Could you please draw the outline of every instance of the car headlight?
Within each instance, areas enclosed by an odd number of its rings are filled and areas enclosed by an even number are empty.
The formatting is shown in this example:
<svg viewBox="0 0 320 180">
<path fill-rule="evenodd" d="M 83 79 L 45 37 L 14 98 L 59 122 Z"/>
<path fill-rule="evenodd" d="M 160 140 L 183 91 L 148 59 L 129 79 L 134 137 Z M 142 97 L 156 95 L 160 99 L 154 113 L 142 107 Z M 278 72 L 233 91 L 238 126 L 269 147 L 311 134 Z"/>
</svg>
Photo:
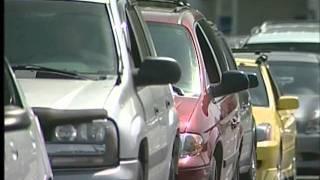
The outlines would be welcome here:
<svg viewBox="0 0 320 180">
<path fill-rule="evenodd" d="M 61 126 L 57 126 L 51 129 L 48 137 L 46 145 L 51 164 L 53 168 L 70 168 L 93 167 L 110 166 L 114 166 L 118 164 L 118 137 L 116 125 L 110 120 L 95 120 L 90 123 L 74 124 L 70 124 Z"/>
<path fill-rule="evenodd" d="M 272 139 L 272 126 L 268 123 L 261 123 L 263 124 L 259 124 L 256 128 L 257 141 L 259 142 L 262 141 L 268 141 Z"/>
<path fill-rule="evenodd" d="M 184 158 L 188 156 L 194 156 L 199 155 L 203 148 L 203 139 L 200 135 L 191 133 L 182 133 L 184 134 L 180 134 L 180 141 L 181 139 L 180 148 L 180 158 Z"/>
</svg>

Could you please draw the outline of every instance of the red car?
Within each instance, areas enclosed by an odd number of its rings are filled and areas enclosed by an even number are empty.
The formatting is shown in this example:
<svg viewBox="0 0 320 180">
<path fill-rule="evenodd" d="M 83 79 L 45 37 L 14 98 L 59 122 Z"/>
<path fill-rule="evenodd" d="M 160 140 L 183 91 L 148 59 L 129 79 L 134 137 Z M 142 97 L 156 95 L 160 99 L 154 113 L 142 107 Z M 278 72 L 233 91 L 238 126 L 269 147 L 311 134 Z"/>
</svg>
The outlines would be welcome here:
<svg viewBox="0 0 320 180">
<path fill-rule="evenodd" d="M 249 88 L 249 78 L 245 73 L 236 70 L 228 71 L 224 71 L 228 65 L 224 60 L 218 58 L 217 54 L 223 53 L 219 48 L 219 44 L 212 44 L 211 38 L 214 36 L 211 25 L 199 11 L 191 8 L 184 3 L 164 2 L 147 2 L 139 2 L 139 7 L 151 33 L 155 46 L 158 55 L 163 56 L 172 57 L 177 60 L 182 70 L 182 76 L 178 83 L 173 85 L 175 105 L 180 119 L 180 136 L 181 140 L 180 155 L 177 174 L 179 180 L 218 180 L 239 179 L 239 159 L 241 150 L 242 130 L 240 125 L 239 100 L 238 92 Z"/>
</svg>

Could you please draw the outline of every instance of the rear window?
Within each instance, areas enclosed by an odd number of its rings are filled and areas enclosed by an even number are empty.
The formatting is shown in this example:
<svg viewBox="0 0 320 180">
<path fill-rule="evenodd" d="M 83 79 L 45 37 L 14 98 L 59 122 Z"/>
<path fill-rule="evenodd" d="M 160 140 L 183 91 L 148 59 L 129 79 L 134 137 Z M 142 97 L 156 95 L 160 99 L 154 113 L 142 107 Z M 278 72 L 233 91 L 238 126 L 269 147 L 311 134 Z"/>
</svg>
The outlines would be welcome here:
<svg viewBox="0 0 320 180">
<path fill-rule="evenodd" d="M 149 28 L 154 42 L 157 53 L 160 56 L 164 56 L 173 58 L 177 61 L 180 66 L 182 71 L 182 75 L 180 81 L 175 85 L 181 88 L 185 93 L 200 94 L 200 84 L 199 67 L 197 61 L 196 56 L 191 38 L 187 31 L 184 27 L 176 25 L 155 23 L 148 23 Z"/>
<path fill-rule="evenodd" d="M 239 65 L 239 70 L 240 70 L 251 73 L 255 73 L 258 79 L 259 84 L 258 87 L 250 89 L 249 90 L 251 98 L 251 103 L 255 106 L 261 106 L 265 107 L 269 106 L 269 102 L 265 85 L 261 72 L 259 69 L 259 67 L 251 67 Z"/>
<path fill-rule="evenodd" d="M 12 1 L 5 1 L 5 54 L 8 58 L 11 64 L 17 65 L 22 64 L 31 64 L 67 71 L 86 74 L 95 74 L 100 75 L 105 74 L 116 75 L 117 59 L 113 34 L 105 4 L 99 3 L 80 2 L 72 1 L 44 1 L 34 0 L 24 1 L 14 0 Z"/>
</svg>

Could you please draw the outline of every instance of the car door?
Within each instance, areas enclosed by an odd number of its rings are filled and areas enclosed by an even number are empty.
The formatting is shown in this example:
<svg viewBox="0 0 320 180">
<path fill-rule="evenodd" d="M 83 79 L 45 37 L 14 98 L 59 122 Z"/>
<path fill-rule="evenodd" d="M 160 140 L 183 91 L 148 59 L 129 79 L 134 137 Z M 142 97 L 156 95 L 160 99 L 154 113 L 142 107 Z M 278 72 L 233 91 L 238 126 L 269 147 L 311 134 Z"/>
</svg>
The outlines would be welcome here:
<svg viewBox="0 0 320 180">
<path fill-rule="evenodd" d="M 282 165 L 281 165 L 283 169 L 289 168 L 289 167 L 292 162 L 295 155 L 295 143 L 296 129 L 296 125 L 294 115 L 292 110 L 278 110 L 277 112 L 279 116 L 281 127 L 282 150 Z M 267 72 L 270 80 L 273 93 L 275 98 L 275 102 L 277 102 L 281 95 L 281 93 L 273 78 L 268 68 Z"/>
<path fill-rule="evenodd" d="M 148 152 L 149 156 L 148 162 L 149 174 L 148 172 L 149 178 L 147 179 L 158 179 L 159 175 L 162 171 L 157 170 L 160 164 L 164 159 L 164 155 L 162 149 L 162 143 L 160 138 L 158 138 L 162 136 L 160 123 L 159 122 L 159 117 L 160 111 L 159 104 L 154 102 L 155 100 L 152 86 L 141 86 L 137 88 L 137 93 L 143 107 L 144 111 L 146 127 L 146 131 L 148 142 Z M 129 39 L 131 47 L 130 48 L 133 62 L 132 65 L 137 72 L 140 66 L 143 61 L 145 57 L 152 55 L 152 49 L 149 48 L 149 43 L 145 36 L 143 27 L 142 26 L 138 14 L 134 7 L 128 6 L 126 10 L 127 22 L 127 26 L 128 30 L 127 37 Z"/>
<path fill-rule="evenodd" d="M 221 175 L 221 179 L 231 179 L 234 173 L 235 162 L 237 162 L 238 157 L 237 144 L 239 128 L 238 103 L 238 97 L 233 94 L 213 99 L 210 103 L 209 108 L 213 108 L 217 106 L 221 110 L 219 125 L 221 130 L 220 132 L 221 140 L 223 148 L 223 158 Z M 227 70 L 227 66 L 225 62 L 218 60 L 218 57 L 214 50 L 210 41 L 210 25 L 206 24 L 205 20 L 200 20 L 196 27 L 196 32 L 198 40 L 200 45 L 208 76 L 210 83 L 220 83 L 221 73 Z M 214 110 L 208 110 L 213 112 Z"/>
<path fill-rule="evenodd" d="M 9 68 L 5 65 L 4 74 L 4 95 L 5 115 L 5 124 L 6 128 L 5 133 L 5 180 L 17 179 L 32 180 L 35 178 L 46 180 L 52 179 L 52 174 L 47 155 L 42 134 L 39 123 L 30 108 L 27 107 L 21 94 L 11 73 Z M 13 118 L 20 119 L 21 123 L 17 125 L 17 121 Z M 16 128 L 10 128 L 9 126 L 13 127 L 16 123 Z M 18 117 L 19 111 L 21 113 Z"/>
</svg>

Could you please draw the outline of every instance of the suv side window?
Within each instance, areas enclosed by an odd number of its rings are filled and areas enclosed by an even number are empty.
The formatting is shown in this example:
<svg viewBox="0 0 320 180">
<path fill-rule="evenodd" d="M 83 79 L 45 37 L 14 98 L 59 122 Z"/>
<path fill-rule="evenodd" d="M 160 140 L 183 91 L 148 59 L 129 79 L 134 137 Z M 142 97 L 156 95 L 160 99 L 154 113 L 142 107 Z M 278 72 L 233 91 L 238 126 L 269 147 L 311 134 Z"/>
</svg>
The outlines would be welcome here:
<svg viewBox="0 0 320 180">
<path fill-rule="evenodd" d="M 138 14 L 136 10 L 132 6 L 128 6 L 127 9 L 126 13 L 127 19 L 127 23 L 130 41 L 131 45 L 131 49 L 130 49 L 133 56 L 134 64 L 136 68 L 139 68 L 141 63 L 144 59 L 144 57 L 149 56 L 151 53 L 149 47 L 150 47 L 146 37 L 144 33 L 145 32 L 142 25 Z"/>
<path fill-rule="evenodd" d="M 22 107 L 22 104 L 16 88 L 13 82 L 13 80 L 11 76 L 10 75 L 9 70 L 7 66 L 5 66 L 4 69 L 4 76 L 5 74 L 4 80 L 5 78 L 4 85 L 4 104 L 5 106 L 12 105 Z"/>
<path fill-rule="evenodd" d="M 199 23 L 208 38 L 210 44 L 217 57 L 217 59 L 219 63 L 219 65 L 223 73 L 229 69 L 228 65 L 226 61 L 227 57 L 225 55 L 222 47 L 221 46 L 221 41 L 220 43 L 217 37 L 216 30 L 204 19 L 203 19 L 199 21 Z"/>
<path fill-rule="evenodd" d="M 216 83 L 220 82 L 220 73 L 221 75 L 220 69 L 217 65 L 216 57 L 215 56 L 212 48 L 210 45 L 208 40 L 199 24 L 197 24 L 196 27 L 196 32 L 199 43 L 203 57 L 206 68 L 207 73 L 210 83 Z"/>
</svg>

